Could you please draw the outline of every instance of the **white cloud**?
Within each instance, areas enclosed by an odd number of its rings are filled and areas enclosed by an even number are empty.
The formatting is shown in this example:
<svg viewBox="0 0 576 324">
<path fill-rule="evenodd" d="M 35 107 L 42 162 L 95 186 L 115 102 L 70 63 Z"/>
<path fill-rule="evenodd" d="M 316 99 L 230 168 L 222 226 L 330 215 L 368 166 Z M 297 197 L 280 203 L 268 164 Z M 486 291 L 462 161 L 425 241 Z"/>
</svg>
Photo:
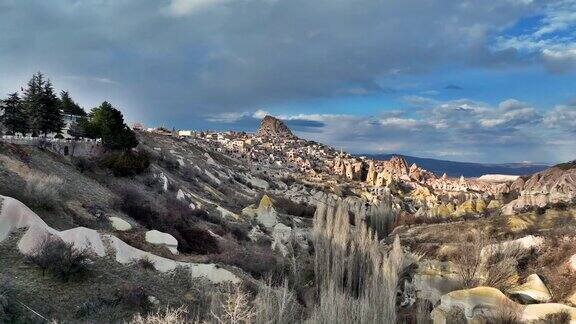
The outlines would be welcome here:
<svg viewBox="0 0 576 324">
<path fill-rule="evenodd" d="M 543 17 L 539 22 L 537 27 L 519 35 L 502 37 L 497 37 L 495 48 L 500 50 L 509 49 L 515 49 L 521 52 L 536 54 L 540 56 L 548 68 L 557 72 L 564 72 L 568 69 L 576 68 L 576 36 L 573 32 L 576 28 L 576 0 L 562 0 L 550 2 L 544 9 L 542 13 Z"/>
<path fill-rule="evenodd" d="M 258 109 L 260 110 L 255 111 L 252 115 L 253 118 L 261 119 L 265 117 L 266 115 L 270 115 L 270 113 L 264 110 Z"/>
<path fill-rule="evenodd" d="M 223 4 L 230 0 L 171 0 L 170 4 L 166 7 L 162 8 L 164 12 L 170 15 L 178 17 L 185 16 L 197 13 L 201 11 L 210 7 L 218 5 Z"/>
</svg>

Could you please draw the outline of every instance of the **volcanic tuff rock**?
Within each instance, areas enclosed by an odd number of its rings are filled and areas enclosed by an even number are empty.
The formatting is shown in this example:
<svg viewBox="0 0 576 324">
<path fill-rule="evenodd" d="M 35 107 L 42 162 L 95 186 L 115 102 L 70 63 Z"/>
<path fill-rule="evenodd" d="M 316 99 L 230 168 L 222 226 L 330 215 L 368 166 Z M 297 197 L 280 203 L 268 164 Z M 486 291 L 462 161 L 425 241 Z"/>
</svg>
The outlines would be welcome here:
<svg viewBox="0 0 576 324">
<path fill-rule="evenodd" d="M 511 186 L 511 190 L 515 190 L 519 192 L 519 197 L 505 206 L 504 211 L 505 214 L 511 214 L 518 210 L 528 207 L 543 207 L 547 205 L 562 202 L 570 202 L 576 198 L 576 162 L 569 163 L 558 165 L 533 175 L 529 179 L 521 178 L 517 179 Z"/>
<path fill-rule="evenodd" d="M 264 137 L 294 137 L 294 136 L 290 129 L 280 120 L 274 117 L 266 115 L 262 120 L 259 128 L 256 135 Z"/>
</svg>

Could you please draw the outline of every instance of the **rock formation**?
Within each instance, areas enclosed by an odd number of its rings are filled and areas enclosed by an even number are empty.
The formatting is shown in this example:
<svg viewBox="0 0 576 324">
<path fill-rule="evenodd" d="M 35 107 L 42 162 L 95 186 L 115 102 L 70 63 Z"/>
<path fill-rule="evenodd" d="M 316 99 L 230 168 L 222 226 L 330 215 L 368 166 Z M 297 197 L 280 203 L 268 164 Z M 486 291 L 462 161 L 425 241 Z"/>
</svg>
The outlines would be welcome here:
<svg viewBox="0 0 576 324">
<path fill-rule="evenodd" d="M 96 255 L 103 257 L 109 253 L 114 256 L 116 261 L 123 264 L 129 264 L 139 259 L 146 258 L 150 260 L 158 271 L 165 272 L 173 270 L 178 266 L 182 266 L 189 270 L 191 277 L 204 277 L 215 283 L 228 282 L 238 283 L 240 279 L 231 272 L 213 264 L 204 264 L 180 262 L 161 257 L 135 248 L 114 236 L 109 234 L 102 234 L 95 230 L 82 227 L 73 228 L 65 231 L 58 231 L 50 227 L 36 214 L 18 200 L 8 197 L 0 196 L 2 203 L 0 214 L 0 242 L 4 241 L 11 234 L 21 229 L 25 229 L 24 235 L 19 240 L 17 247 L 20 252 L 26 255 L 32 254 L 46 238 L 52 236 L 57 237 L 68 243 L 72 244 L 77 248 L 88 248 Z"/>
<path fill-rule="evenodd" d="M 526 282 L 522 285 L 509 290 L 508 291 L 509 294 L 518 296 L 524 303 L 542 303 L 549 302 L 552 297 L 549 290 L 537 274 L 532 274 L 526 278 Z"/>
<path fill-rule="evenodd" d="M 522 178 L 517 179 L 510 187 L 510 190 L 514 190 L 519 194 L 518 198 L 504 206 L 503 212 L 508 215 L 528 207 L 543 207 L 549 204 L 560 203 L 569 203 L 576 198 L 576 162 L 572 162 L 553 167 L 533 175 L 526 179 Z"/>
<path fill-rule="evenodd" d="M 266 115 L 262 120 L 259 128 L 256 134 L 257 136 L 266 137 L 294 137 L 294 136 L 290 129 L 280 120 L 272 116 Z"/>
</svg>

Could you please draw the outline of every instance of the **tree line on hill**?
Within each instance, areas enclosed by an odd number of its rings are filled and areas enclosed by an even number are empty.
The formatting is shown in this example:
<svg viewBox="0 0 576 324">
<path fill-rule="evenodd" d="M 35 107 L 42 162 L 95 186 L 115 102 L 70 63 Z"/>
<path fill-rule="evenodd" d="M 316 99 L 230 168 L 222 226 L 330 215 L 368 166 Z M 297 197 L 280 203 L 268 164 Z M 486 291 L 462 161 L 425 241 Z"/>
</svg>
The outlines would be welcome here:
<svg viewBox="0 0 576 324">
<path fill-rule="evenodd" d="M 102 146 L 115 150 L 127 150 L 137 146 L 138 142 L 134 133 L 124 122 L 124 118 L 121 112 L 112 106 L 109 102 L 105 101 L 99 106 L 94 108 L 88 113 L 74 101 L 67 91 L 61 91 L 60 96 L 56 95 L 53 84 L 39 71 L 28 81 L 26 88 L 22 90 L 22 96 L 17 92 L 10 93 L 5 99 L 0 100 L 0 126 L 3 126 L 5 134 L 10 135 L 20 134 L 25 135 L 30 134 L 34 137 L 42 136 L 46 138 L 48 134 L 56 134 L 55 137 L 62 138 L 62 132 L 65 127 L 64 114 L 78 116 L 76 122 L 72 123 L 68 129 L 67 133 L 74 138 L 102 139 Z"/>
</svg>

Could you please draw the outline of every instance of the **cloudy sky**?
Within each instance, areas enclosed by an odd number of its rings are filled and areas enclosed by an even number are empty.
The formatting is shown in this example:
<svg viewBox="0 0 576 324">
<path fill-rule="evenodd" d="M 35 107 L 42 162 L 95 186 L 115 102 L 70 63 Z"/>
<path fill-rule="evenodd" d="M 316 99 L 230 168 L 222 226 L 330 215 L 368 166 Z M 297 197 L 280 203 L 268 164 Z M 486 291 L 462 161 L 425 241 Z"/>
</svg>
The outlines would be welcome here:
<svg viewBox="0 0 576 324">
<path fill-rule="evenodd" d="M 58 89 L 67 89 L 82 106 L 88 109 L 107 99 L 124 112 L 128 120 L 183 129 L 254 130 L 263 114 L 272 114 L 284 118 L 299 136 L 324 142 L 355 153 L 397 153 L 462 161 L 499 162 L 558 162 L 576 158 L 576 0 L 187 0 L 0 0 L 0 95 L 20 89 L 35 71 L 45 72 Z"/>
</svg>

